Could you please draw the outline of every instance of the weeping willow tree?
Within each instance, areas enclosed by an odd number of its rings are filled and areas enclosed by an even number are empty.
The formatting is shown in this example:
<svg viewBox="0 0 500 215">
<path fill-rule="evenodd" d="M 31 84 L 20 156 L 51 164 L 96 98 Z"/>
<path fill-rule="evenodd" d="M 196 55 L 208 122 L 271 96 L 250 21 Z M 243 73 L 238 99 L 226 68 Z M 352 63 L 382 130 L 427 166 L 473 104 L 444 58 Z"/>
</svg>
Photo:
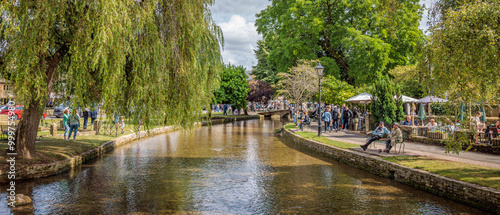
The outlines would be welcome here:
<svg viewBox="0 0 500 215">
<path fill-rule="evenodd" d="M 213 0 L 195 0 L 191 1 L 177 0 L 134 1 L 124 0 L 58 0 L 14 1 L 4 0 L 1 4 L 2 18 L 0 61 L 2 77 L 6 79 L 13 85 L 16 103 L 23 103 L 26 107 L 16 131 L 16 152 L 26 158 L 31 158 L 35 152 L 35 140 L 43 107 L 52 91 L 56 89 L 72 98 L 73 105 L 104 101 L 104 107 L 107 111 L 107 116 L 111 117 L 114 113 L 129 114 L 136 119 L 140 117 L 147 126 L 154 120 L 174 125 L 191 126 L 203 105 L 208 105 L 212 97 L 211 93 L 217 86 L 217 77 L 222 65 L 220 50 L 223 40 L 221 31 L 211 18 L 209 7 L 213 4 Z"/>
</svg>

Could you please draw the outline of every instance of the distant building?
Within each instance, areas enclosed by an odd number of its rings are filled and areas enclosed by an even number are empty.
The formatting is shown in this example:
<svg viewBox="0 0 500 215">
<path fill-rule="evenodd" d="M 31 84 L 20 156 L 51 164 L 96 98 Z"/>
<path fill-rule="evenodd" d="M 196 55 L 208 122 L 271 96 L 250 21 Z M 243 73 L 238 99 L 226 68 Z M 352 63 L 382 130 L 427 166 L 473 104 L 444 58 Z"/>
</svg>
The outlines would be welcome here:
<svg viewBox="0 0 500 215">
<path fill-rule="evenodd" d="M 5 104 L 8 102 L 9 98 L 12 98 L 13 96 L 13 92 L 12 85 L 11 85 L 4 79 L 0 79 L 0 102 L 1 104 Z"/>
</svg>

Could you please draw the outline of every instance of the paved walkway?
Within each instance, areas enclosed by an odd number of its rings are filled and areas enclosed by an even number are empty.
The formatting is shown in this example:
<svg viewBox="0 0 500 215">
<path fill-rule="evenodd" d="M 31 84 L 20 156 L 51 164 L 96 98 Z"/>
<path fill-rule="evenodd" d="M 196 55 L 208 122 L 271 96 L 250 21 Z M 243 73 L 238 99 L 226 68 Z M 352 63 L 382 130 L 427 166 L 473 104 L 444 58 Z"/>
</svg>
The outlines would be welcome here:
<svg viewBox="0 0 500 215">
<path fill-rule="evenodd" d="M 428 145 L 419 143 L 405 142 L 405 155 L 416 156 L 422 156 L 446 160 L 471 164 L 495 168 L 500 169 L 500 155 L 493 155 L 475 152 L 467 152 L 463 151 L 458 155 L 450 153 L 446 153 L 443 147 Z M 338 141 L 362 145 L 366 143 L 366 137 L 358 133 L 349 131 L 350 132 L 337 131 L 339 132 L 328 132 L 326 133 L 322 132 L 322 135 L 330 139 Z M 384 157 L 402 155 L 394 153 L 394 147 L 389 154 L 384 152 L 380 153 L 377 151 L 385 149 L 385 143 L 376 143 L 375 147 L 372 147 L 373 142 L 364 153 L 366 153 Z M 304 127 L 304 131 L 317 132 L 318 128 L 316 124 Z M 364 151 L 360 148 L 355 148 L 353 149 L 362 152 Z M 299 129 L 292 129 L 292 131 L 296 131 Z"/>
</svg>

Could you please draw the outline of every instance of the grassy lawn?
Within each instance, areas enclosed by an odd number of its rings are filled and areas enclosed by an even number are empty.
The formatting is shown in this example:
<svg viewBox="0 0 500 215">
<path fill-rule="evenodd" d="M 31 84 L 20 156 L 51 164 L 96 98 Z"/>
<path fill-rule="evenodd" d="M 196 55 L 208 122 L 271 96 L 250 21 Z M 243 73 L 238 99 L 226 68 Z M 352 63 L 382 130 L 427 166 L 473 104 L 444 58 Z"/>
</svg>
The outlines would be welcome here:
<svg viewBox="0 0 500 215">
<path fill-rule="evenodd" d="M 288 129 L 286 130 L 291 129 L 295 129 L 295 126 L 297 126 L 293 123 L 289 123 L 285 125 L 285 129 Z"/>
<path fill-rule="evenodd" d="M 110 136 L 95 135 L 91 136 L 80 136 L 74 141 L 63 140 L 61 137 L 47 138 L 42 139 L 36 143 L 36 154 L 34 158 L 29 160 L 25 159 L 18 160 L 17 165 L 24 166 L 22 165 L 37 164 L 50 163 L 56 161 L 64 160 L 73 156 L 94 148 L 105 142 L 115 138 L 116 137 Z M 3 153 L 8 147 L 7 143 L 3 142 L 0 145 L 0 149 Z M 6 157 L 0 155 L 0 162 L 5 163 L 6 161 Z"/>
<path fill-rule="evenodd" d="M 322 136 L 323 137 L 318 137 L 317 135 L 319 134 L 312 132 L 294 132 L 297 134 L 306 139 L 308 139 L 316 141 L 330 145 L 341 148 L 347 149 L 355 147 L 359 147 L 359 145 L 355 144 L 341 142 L 332 140 Z"/>
<path fill-rule="evenodd" d="M 500 169 L 498 169 L 468 164 L 422 157 L 397 156 L 395 157 L 390 157 L 382 158 L 388 161 L 397 163 L 408 167 L 420 169 L 446 177 L 483 186 L 495 188 L 500 190 Z"/>
</svg>

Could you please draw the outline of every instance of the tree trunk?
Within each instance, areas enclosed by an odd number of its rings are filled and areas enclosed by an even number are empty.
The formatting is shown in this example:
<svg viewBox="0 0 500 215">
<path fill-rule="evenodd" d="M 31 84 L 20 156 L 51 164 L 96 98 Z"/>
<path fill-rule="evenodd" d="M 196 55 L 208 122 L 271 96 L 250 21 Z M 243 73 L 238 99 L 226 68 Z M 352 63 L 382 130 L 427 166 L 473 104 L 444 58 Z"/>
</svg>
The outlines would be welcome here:
<svg viewBox="0 0 500 215">
<path fill-rule="evenodd" d="M 42 100 L 44 98 L 32 98 L 25 110 L 24 110 L 16 132 L 16 151 L 18 154 L 20 156 L 27 159 L 31 159 L 35 152 L 35 143 L 41 116 L 40 110 L 40 104 L 47 102 Z M 41 58 L 41 64 L 47 64 L 46 71 L 46 89 L 47 97 L 49 97 L 51 92 L 52 86 L 54 81 L 54 77 L 57 66 L 64 56 L 69 50 L 69 44 L 64 44 L 53 56 L 46 58 Z"/>
<path fill-rule="evenodd" d="M 39 105 L 41 101 L 39 100 L 33 100 L 29 103 L 29 107 L 23 111 L 23 114 L 19 123 L 18 128 L 16 131 L 16 151 L 20 156 L 24 158 L 31 159 L 34 154 L 35 150 L 35 143 L 39 124 L 40 120 L 40 112 Z"/>
</svg>

